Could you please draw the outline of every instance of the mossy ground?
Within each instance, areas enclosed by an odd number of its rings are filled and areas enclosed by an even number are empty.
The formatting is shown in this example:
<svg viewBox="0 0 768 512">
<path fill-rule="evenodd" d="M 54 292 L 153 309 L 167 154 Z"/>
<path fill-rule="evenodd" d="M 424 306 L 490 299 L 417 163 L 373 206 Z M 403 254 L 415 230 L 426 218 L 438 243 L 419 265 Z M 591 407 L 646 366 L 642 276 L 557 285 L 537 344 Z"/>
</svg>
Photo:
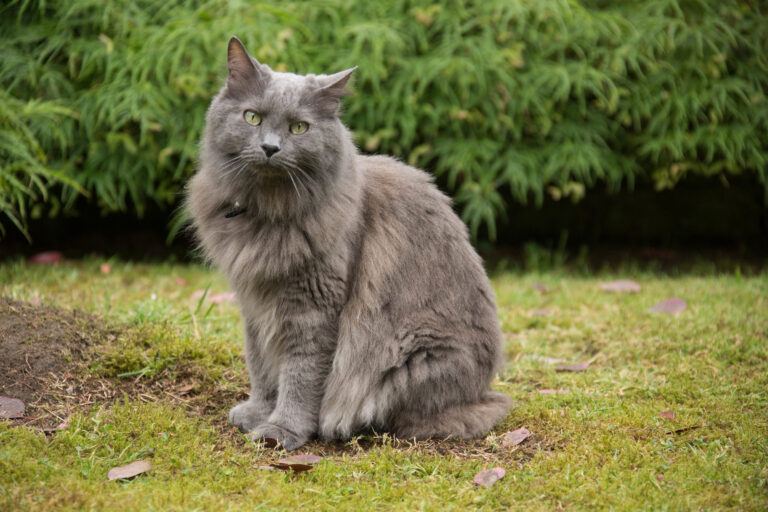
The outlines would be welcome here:
<svg viewBox="0 0 768 512">
<path fill-rule="evenodd" d="M 219 275 L 195 265 L 149 265 L 110 261 L 111 272 L 100 272 L 101 260 L 84 260 L 46 267 L 11 261 L 0 266 L 0 295 L 53 307 L 84 310 L 98 315 L 117 336 L 104 338 L 74 377 L 110 388 L 88 404 L 71 403 L 69 425 L 46 435 L 28 420 L 0 421 L 0 510 L 483 510 L 723 510 L 764 510 L 768 505 L 768 274 L 704 271 L 681 273 L 647 272 L 632 266 L 611 272 L 571 274 L 565 271 L 499 273 L 493 277 L 506 344 L 507 366 L 494 385 L 514 399 L 516 406 L 488 438 L 472 442 L 442 441 L 412 443 L 383 436 L 365 436 L 346 443 L 312 443 L 300 451 L 327 456 L 314 470 L 299 475 L 253 468 L 280 455 L 248 442 L 226 423 L 226 410 L 247 391 L 237 307 L 231 303 L 213 304 L 195 297 L 196 290 L 226 291 L 226 283 Z M 105 481 L 108 469 L 139 459 L 151 459 L 154 468 L 130 481 Z M 600 281 L 632 277 L 644 287 L 638 294 L 611 294 L 599 290 Z M 501 465 L 508 474 L 491 488 L 476 488 L 471 479 L 478 470 Z M 675 316 L 648 312 L 650 305 L 674 296 L 686 299 L 689 308 Z M 532 436 L 516 448 L 503 448 L 497 435 L 522 427 L 531 430 Z M 556 372 L 546 357 L 592 363 L 585 372 Z M 660 412 L 674 410 L 674 420 L 661 417 Z M 538 392 L 547 389 L 565 391 L 554 395 Z"/>
</svg>

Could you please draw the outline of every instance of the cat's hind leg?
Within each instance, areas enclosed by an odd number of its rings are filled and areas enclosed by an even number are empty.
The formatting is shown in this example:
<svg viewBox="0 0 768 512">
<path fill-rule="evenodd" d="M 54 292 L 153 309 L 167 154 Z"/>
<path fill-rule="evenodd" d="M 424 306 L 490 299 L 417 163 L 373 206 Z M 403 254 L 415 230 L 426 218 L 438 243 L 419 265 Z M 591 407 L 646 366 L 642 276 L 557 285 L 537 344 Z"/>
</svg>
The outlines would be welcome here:
<svg viewBox="0 0 768 512">
<path fill-rule="evenodd" d="M 453 437 L 463 439 L 471 439 L 479 437 L 487 433 L 496 424 L 504 418 L 510 406 L 510 399 L 501 393 L 488 391 L 476 402 L 453 405 L 432 413 L 426 413 L 421 410 L 404 410 L 393 415 L 390 430 L 398 437 L 406 439 L 420 439 Z"/>
</svg>

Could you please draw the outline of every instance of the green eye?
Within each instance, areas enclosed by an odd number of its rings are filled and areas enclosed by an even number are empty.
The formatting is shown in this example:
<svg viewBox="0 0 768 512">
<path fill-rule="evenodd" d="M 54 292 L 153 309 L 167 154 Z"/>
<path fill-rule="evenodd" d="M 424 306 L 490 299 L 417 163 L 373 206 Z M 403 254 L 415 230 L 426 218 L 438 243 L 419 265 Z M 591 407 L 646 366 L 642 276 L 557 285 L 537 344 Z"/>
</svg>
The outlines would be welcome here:
<svg viewBox="0 0 768 512">
<path fill-rule="evenodd" d="M 309 127 L 308 123 L 301 121 L 297 121 L 299 122 L 294 122 L 290 124 L 289 128 L 291 133 L 299 135 L 305 133 Z"/>
<path fill-rule="evenodd" d="M 251 110 L 246 110 L 244 113 L 244 118 L 247 123 L 251 125 L 256 126 L 260 125 L 262 120 L 260 115 L 255 112 Z"/>
</svg>

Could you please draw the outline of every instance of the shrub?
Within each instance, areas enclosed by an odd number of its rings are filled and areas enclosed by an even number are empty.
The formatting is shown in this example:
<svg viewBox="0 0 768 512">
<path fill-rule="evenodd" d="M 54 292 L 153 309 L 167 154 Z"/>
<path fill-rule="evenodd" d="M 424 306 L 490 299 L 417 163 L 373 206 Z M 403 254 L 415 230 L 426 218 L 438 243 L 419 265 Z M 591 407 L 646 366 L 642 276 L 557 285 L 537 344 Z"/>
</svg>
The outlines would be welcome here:
<svg viewBox="0 0 768 512">
<path fill-rule="evenodd" d="M 765 185 L 768 154 L 768 55 L 767 7 L 757 0 L 651 0 L 647 1 L 563 0 L 506 0 L 429 2 L 398 0 L 383 1 L 265 2 L 140 0 L 50 2 L 43 0 L 14 0 L 1 10 L 0 27 L 3 55 L 0 65 L 0 203 L 7 218 L 21 228 L 27 216 L 74 209 L 82 193 L 108 211 L 132 209 L 140 215 L 150 201 L 167 206 L 176 203 L 186 178 L 192 172 L 205 109 L 225 77 L 225 47 L 229 35 L 238 34 L 255 57 L 279 70 L 321 73 L 358 65 L 355 95 L 346 101 L 346 117 L 363 151 L 389 153 L 437 173 L 454 195 L 475 235 L 483 224 L 492 239 L 506 208 L 505 190 L 516 200 L 541 202 L 546 194 L 577 199 L 599 183 L 613 189 L 632 186 L 637 180 L 652 180 L 658 188 L 671 187 L 690 174 L 721 176 L 752 172 Z"/>
</svg>

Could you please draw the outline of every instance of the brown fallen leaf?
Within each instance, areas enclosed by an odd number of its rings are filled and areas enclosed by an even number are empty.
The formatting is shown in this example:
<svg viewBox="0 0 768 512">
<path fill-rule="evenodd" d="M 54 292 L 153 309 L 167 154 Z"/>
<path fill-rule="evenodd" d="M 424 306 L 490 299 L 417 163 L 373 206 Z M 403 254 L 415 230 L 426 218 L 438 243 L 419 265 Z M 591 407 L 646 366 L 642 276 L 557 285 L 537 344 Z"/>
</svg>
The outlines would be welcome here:
<svg viewBox="0 0 768 512">
<path fill-rule="evenodd" d="M 495 484 L 495 482 L 499 480 L 505 476 L 505 472 L 504 468 L 499 467 L 495 467 L 495 468 L 483 470 L 479 472 L 474 476 L 473 481 L 477 486 L 484 487 L 490 487 Z"/>
<path fill-rule="evenodd" d="M 323 457 L 309 454 L 300 454 L 281 459 L 274 463 L 272 463 L 272 466 L 278 469 L 289 470 L 296 472 L 302 472 L 310 470 L 314 465 L 323 460 Z"/>
<path fill-rule="evenodd" d="M 180 395 L 184 395 L 188 393 L 194 388 L 195 384 L 187 384 L 176 388 L 176 392 Z"/>
<path fill-rule="evenodd" d="M 564 371 L 571 372 L 579 372 L 587 370 L 590 364 L 589 362 L 584 362 L 582 363 L 578 363 L 566 365 L 559 365 L 555 367 L 555 370 L 560 372 Z"/>
<path fill-rule="evenodd" d="M 44 252 L 38 253 L 28 258 L 28 263 L 39 264 L 51 264 L 58 263 L 63 261 L 63 254 L 59 251 L 48 251 Z"/>
<path fill-rule="evenodd" d="M 25 408 L 24 402 L 15 398 L 0 396 L 0 418 L 12 419 L 13 418 L 19 418 L 24 416 Z"/>
<path fill-rule="evenodd" d="M 109 274 L 111 271 L 111 267 L 108 263 L 104 263 L 100 265 L 100 269 L 101 273 L 105 274 Z"/>
<path fill-rule="evenodd" d="M 567 390 L 561 389 L 541 389 L 537 391 L 541 394 L 566 394 L 571 393 Z"/>
<path fill-rule="evenodd" d="M 637 282 L 630 280 L 618 280 L 615 281 L 603 283 L 599 286 L 603 291 L 610 292 L 631 292 L 635 293 L 641 291 L 641 286 Z"/>
<path fill-rule="evenodd" d="M 545 356 L 541 356 L 536 354 L 522 356 L 526 359 L 528 359 L 541 362 L 548 365 L 553 365 L 566 362 L 566 360 L 561 358 L 553 358 Z"/>
<path fill-rule="evenodd" d="M 501 444 L 505 447 L 509 447 L 518 445 L 530 437 L 531 433 L 528 429 L 523 427 L 519 429 L 502 434 L 502 439 Z"/>
<path fill-rule="evenodd" d="M 151 462 L 147 460 L 138 460 L 129 464 L 111 469 L 108 473 L 108 480 L 125 479 L 134 477 L 151 469 Z"/>
<path fill-rule="evenodd" d="M 660 312 L 669 314 L 673 315 L 684 311 L 687 307 L 686 301 L 677 297 L 673 297 L 657 304 L 653 306 L 648 309 L 649 312 Z"/>
<path fill-rule="evenodd" d="M 658 413 L 660 414 L 658 415 L 662 418 L 668 419 L 674 421 L 676 418 L 675 414 L 673 410 L 669 410 Z"/>
<path fill-rule="evenodd" d="M 208 301 L 215 304 L 219 304 L 227 302 L 235 302 L 235 292 L 225 292 L 208 297 Z"/>
</svg>

